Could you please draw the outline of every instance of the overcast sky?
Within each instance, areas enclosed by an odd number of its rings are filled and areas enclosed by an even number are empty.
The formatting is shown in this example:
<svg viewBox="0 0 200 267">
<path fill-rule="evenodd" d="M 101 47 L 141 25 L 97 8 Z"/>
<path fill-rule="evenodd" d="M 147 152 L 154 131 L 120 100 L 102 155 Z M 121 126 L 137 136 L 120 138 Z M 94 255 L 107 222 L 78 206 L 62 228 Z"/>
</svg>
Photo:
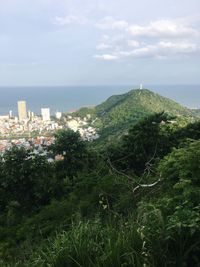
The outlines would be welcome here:
<svg viewBox="0 0 200 267">
<path fill-rule="evenodd" d="M 200 0 L 93 0 L 0 0 L 0 86 L 9 85 L 92 85 L 115 84 L 137 84 L 141 82 L 145 84 L 200 84 Z"/>
</svg>

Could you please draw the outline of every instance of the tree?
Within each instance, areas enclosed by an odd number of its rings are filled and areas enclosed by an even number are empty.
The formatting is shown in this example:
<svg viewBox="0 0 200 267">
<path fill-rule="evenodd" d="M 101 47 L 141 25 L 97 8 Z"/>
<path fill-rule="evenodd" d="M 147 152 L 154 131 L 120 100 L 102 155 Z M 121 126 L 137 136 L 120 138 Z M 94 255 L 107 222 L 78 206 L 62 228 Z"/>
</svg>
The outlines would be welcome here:
<svg viewBox="0 0 200 267">
<path fill-rule="evenodd" d="M 181 190 L 181 195 L 183 198 L 183 191 L 190 189 L 195 186 L 195 192 L 191 196 L 196 194 L 197 192 L 200 193 L 199 189 L 200 185 L 200 141 L 191 140 L 189 144 L 185 147 L 177 149 L 175 149 L 168 155 L 163 159 L 159 165 L 159 171 L 164 179 L 166 180 L 166 184 L 170 187 L 169 188 L 173 186 L 175 188 Z M 200 199 L 200 194 L 199 197 Z"/>
<path fill-rule="evenodd" d="M 184 143 L 186 139 L 190 139 L 199 140 L 200 138 L 200 121 L 195 121 L 197 122 L 190 123 L 184 127 L 182 128 L 177 129 L 174 133 L 174 139 L 177 140 L 177 147 L 182 143 Z"/>
<path fill-rule="evenodd" d="M 172 130 L 171 126 L 168 122 L 169 118 L 166 114 L 162 113 L 158 113 L 145 118 L 140 121 L 132 127 L 130 129 L 127 135 L 125 135 L 122 139 L 120 146 L 118 145 L 116 150 L 109 149 L 108 153 L 110 157 L 111 161 L 116 163 L 116 167 L 121 169 L 129 171 L 134 170 L 135 174 L 140 175 L 146 171 L 150 171 L 152 166 L 156 162 L 156 158 L 157 159 L 161 158 L 170 152 L 173 143 L 170 137 Z"/>
<path fill-rule="evenodd" d="M 55 135 L 55 141 L 51 148 L 50 148 L 53 152 L 55 156 L 59 154 L 62 158 L 62 160 L 57 162 L 57 169 L 62 175 L 67 176 L 70 178 L 73 178 L 75 174 L 76 175 L 78 171 L 82 170 L 87 160 L 87 154 L 86 143 L 82 140 L 80 135 L 79 132 L 75 132 L 72 130 L 59 130 Z"/>
<path fill-rule="evenodd" d="M 54 171 L 53 166 L 48 162 L 46 157 L 38 154 L 33 153 L 33 151 L 22 148 L 18 148 L 17 146 L 13 146 L 10 150 L 6 151 L 0 161 L 0 167 L 1 171 L 0 176 L 0 191 L 2 194 L 2 200 L 0 208 L 4 210 L 7 206 L 8 208 L 11 203 L 15 202 L 15 206 L 20 207 L 20 211 L 29 212 L 42 205 L 46 204 L 49 200 L 53 193 L 55 185 Z"/>
</svg>

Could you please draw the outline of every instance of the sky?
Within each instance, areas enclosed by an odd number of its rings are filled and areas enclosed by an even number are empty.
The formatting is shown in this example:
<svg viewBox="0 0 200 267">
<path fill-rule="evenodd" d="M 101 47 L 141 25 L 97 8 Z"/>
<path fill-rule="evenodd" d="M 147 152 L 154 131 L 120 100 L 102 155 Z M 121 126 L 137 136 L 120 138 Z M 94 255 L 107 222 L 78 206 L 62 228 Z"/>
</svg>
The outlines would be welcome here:
<svg viewBox="0 0 200 267">
<path fill-rule="evenodd" d="M 0 0 L 0 86 L 71 85 L 94 85 L 147 84 L 200 84 L 200 0 L 88 0 Z"/>
</svg>

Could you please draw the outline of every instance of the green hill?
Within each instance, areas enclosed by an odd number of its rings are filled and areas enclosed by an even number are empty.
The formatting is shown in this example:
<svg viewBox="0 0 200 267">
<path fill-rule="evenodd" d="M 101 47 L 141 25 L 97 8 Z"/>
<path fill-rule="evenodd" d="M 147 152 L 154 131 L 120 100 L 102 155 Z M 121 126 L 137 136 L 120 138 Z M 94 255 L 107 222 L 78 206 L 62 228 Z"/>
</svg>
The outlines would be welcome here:
<svg viewBox="0 0 200 267">
<path fill-rule="evenodd" d="M 103 139 L 111 135 L 120 135 L 124 132 L 133 124 L 143 117 L 147 116 L 151 114 L 161 112 L 165 112 L 174 117 L 178 117 L 183 118 L 188 121 L 194 120 L 195 118 L 199 118 L 199 114 L 197 111 L 186 108 L 172 100 L 162 96 L 147 89 L 140 90 L 136 89 L 120 95 L 114 95 L 110 97 L 105 101 L 101 104 L 95 107 L 91 108 L 83 108 L 73 114 L 73 115 L 82 117 L 89 113 L 91 115 L 92 119 L 97 118 L 94 125 L 100 130 L 100 135 Z"/>
<path fill-rule="evenodd" d="M 98 117 L 102 123 L 102 134 L 105 135 L 123 131 L 130 127 L 130 124 L 133 124 L 143 117 L 151 114 L 157 112 L 161 112 L 163 111 L 173 116 L 183 117 L 188 119 L 195 118 L 196 116 L 195 112 L 187 108 L 182 106 L 174 101 L 171 100 L 151 91 L 146 89 L 141 90 L 132 90 L 127 93 L 120 95 L 114 95 L 109 98 L 104 102 L 96 107 L 96 113 Z"/>
<path fill-rule="evenodd" d="M 126 121 L 132 120 L 134 121 L 144 115 L 148 115 L 149 113 L 160 112 L 164 111 L 168 113 L 173 116 L 180 116 L 193 117 L 194 113 L 190 110 L 171 100 L 153 92 L 149 90 L 146 89 L 142 90 L 132 90 L 125 94 L 121 95 L 112 96 L 107 100 L 101 104 L 96 107 L 97 115 L 102 118 L 106 125 L 115 125 L 123 123 Z"/>
</svg>

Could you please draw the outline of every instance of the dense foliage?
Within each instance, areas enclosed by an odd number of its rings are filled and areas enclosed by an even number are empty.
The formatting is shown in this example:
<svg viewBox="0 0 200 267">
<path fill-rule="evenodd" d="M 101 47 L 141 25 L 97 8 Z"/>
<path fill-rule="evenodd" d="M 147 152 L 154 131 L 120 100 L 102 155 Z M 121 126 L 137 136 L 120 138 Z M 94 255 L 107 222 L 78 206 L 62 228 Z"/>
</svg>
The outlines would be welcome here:
<svg viewBox="0 0 200 267">
<path fill-rule="evenodd" d="M 130 124 L 136 124 L 141 117 L 148 116 L 155 113 L 155 112 L 159 113 L 164 111 L 173 116 L 183 116 L 186 120 L 190 120 L 192 118 L 198 117 L 198 115 L 190 110 L 169 99 L 159 95 L 147 89 L 141 90 L 132 90 L 122 95 L 111 96 L 110 98 L 98 106 L 96 108 L 98 118 L 102 121 L 101 135 L 108 137 L 112 134 L 115 136 L 117 134 L 119 135 L 129 129 Z"/>
<path fill-rule="evenodd" d="M 0 160 L 0 266 L 45 266 L 59 267 L 70 266 L 96 267 L 145 266 L 165 267 L 188 266 L 199 266 L 200 262 L 200 136 L 200 122 L 191 123 L 184 127 L 173 123 L 173 119 L 164 113 L 157 113 L 144 118 L 130 128 L 127 134 L 118 140 L 103 147 L 96 146 L 92 143 L 82 141 L 79 134 L 72 131 L 59 131 L 55 136 L 55 143 L 49 148 L 48 155 L 37 154 L 32 150 L 14 147 L 6 152 Z M 55 156 L 59 154 L 59 160 L 49 162 L 47 155 Z"/>
<path fill-rule="evenodd" d="M 112 96 L 102 103 L 92 108 L 82 108 L 70 115 L 82 117 L 87 117 L 88 113 L 90 115 L 95 126 L 99 129 L 100 135 L 100 140 L 98 140 L 98 144 L 100 141 L 105 142 L 109 139 L 115 138 L 127 132 L 131 125 L 135 124 L 143 117 L 148 116 L 155 113 L 167 112 L 171 116 L 177 116 L 177 120 L 182 124 L 186 123 L 186 124 L 190 121 L 194 122 L 197 118 L 199 119 L 200 115 L 199 111 L 186 108 L 175 102 L 151 91 L 146 89 L 141 90 L 132 90 L 127 93 L 120 95 L 116 95 Z"/>
</svg>

